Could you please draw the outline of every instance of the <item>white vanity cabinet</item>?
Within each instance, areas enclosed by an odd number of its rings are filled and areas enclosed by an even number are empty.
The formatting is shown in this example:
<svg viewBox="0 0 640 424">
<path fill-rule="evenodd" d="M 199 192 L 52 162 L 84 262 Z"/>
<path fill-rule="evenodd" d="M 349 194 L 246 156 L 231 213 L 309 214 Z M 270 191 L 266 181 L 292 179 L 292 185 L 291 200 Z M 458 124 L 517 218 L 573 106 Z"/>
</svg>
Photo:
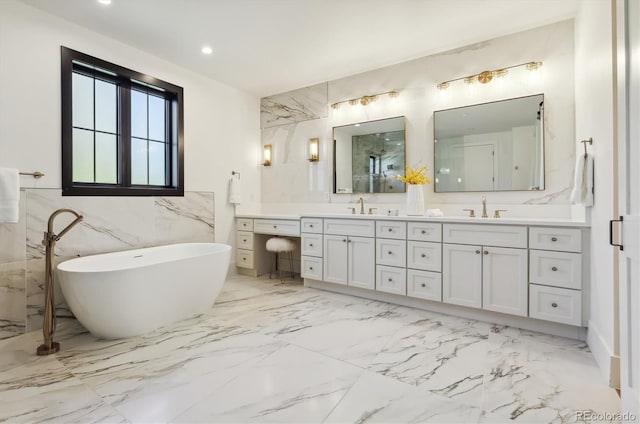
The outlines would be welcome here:
<svg viewBox="0 0 640 424">
<path fill-rule="evenodd" d="M 527 294 L 528 287 L 527 228 L 518 226 L 444 224 L 443 229 L 443 297 L 443 302 L 515 315 L 526 316 L 528 311 Z"/>
<path fill-rule="evenodd" d="M 376 283 L 375 288 L 377 291 L 401 295 L 407 295 L 406 267 L 407 259 L 406 255 L 407 251 L 406 232 L 407 226 L 406 222 L 392 221 L 376 221 Z"/>
<path fill-rule="evenodd" d="M 323 276 L 323 250 L 322 219 L 318 218 L 303 218 L 300 223 L 301 229 L 301 276 L 304 278 L 309 278 L 318 280 L 322 280 Z"/>
<path fill-rule="evenodd" d="M 375 232 L 374 221 L 364 220 L 334 219 L 324 219 L 323 249 L 323 280 L 328 282 L 362 288 L 375 289 Z"/>
</svg>

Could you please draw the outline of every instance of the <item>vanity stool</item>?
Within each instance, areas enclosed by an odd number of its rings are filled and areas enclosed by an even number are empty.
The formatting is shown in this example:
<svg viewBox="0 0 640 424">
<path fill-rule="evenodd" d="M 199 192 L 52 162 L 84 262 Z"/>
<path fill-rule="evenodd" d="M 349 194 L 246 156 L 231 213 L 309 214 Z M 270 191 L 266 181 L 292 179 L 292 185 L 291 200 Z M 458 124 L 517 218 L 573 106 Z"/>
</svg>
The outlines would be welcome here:
<svg viewBox="0 0 640 424">
<path fill-rule="evenodd" d="M 284 252 L 288 253 L 291 274 L 293 279 L 295 276 L 293 264 L 293 252 L 295 249 L 295 243 L 291 240 L 286 238 L 278 237 L 273 237 L 266 241 L 266 251 L 274 252 L 275 256 L 274 269 L 273 267 L 269 274 L 269 278 L 271 278 L 272 271 L 275 271 L 275 267 L 278 267 L 281 283 L 284 283 L 284 278 L 283 271 L 278 266 L 278 261 L 279 253 Z"/>
</svg>

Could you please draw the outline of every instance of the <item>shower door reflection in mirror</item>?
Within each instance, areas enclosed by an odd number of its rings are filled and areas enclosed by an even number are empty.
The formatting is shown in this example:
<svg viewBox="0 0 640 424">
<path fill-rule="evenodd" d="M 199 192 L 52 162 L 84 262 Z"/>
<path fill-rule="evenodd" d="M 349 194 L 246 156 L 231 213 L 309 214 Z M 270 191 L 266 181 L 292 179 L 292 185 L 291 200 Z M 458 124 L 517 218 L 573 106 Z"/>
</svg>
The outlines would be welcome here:
<svg viewBox="0 0 640 424">
<path fill-rule="evenodd" d="M 353 124 L 333 128 L 334 152 L 334 193 L 394 193 L 405 192 L 405 184 L 397 179 L 395 175 L 404 175 L 405 159 L 405 127 L 404 116 Z"/>
<path fill-rule="evenodd" d="M 516 190 L 544 190 L 544 101 L 543 94 L 434 112 L 435 192 L 503 191 Z"/>
</svg>

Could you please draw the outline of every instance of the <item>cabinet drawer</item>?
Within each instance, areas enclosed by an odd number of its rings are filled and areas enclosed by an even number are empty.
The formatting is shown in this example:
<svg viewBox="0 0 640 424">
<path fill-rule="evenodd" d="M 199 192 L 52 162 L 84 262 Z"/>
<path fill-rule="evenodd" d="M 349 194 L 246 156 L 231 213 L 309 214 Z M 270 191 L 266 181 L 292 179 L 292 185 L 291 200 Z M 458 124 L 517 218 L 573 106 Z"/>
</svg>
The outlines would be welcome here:
<svg viewBox="0 0 640 424">
<path fill-rule="evenodd" d="M 442 238 L 442 224 L 436 223 L 409 222 L 407 225 L 407 239 L 410 240 L 422 241 L 437 242 L 441 242 Z"/>
<path fill-rule="evenodd" d="M 302 255 L 311 256 L 321 257 L 323 251 L 322 246 L 323 242 L 323 238 L 322 234 L 308 234 L 302 233 L 302 244 L 301 251 Z"/>
<path fill-rule="evenodd" d="M 327 234 L 343 235 L 348 236 L 353 236 L 374 237 L 375 233 L 375 221 L 370 220 L 350 219 L 324 219 L 324 233 Z"/>
<path fill-rule="evenodd" d="M 376 237 L 394 239 L 400 239 L 404 240 L 406 237 L 406 222 L 382 221 L 376 221 Z"/>
<path fill-rule="evenodd" d="M 581 252 L 582 238 L 580 229 L 555 228 L 537 227 L 529 227 L 529 247 L 533 249 L 562 251 L 573 252 Z"/>
<path fill-rule="evenodd" d="M 301 276 L 304 278 L 308 278 L 318 280 L 322 280 L 323 259 L 318 257 L 302 256 L 301 259 Z"/>
<path fill-rule="evenodd" d="M 254 255 L 253 251 L 238 249 L 237 252 L 237 261 L 236 266 L 244 268 L 250 268 L 250 269 L 254 268 Z"/>
<path fill-rule="evenodd" d="M 253 232 L 254 226 L 254 219 L 239 218 L 236 220 L 237 228 L 238 230 L 245 231 Z"/>
<path fill-rule="evenodd" d="M 441 272 L 442 252 L 441 244 L 432 242 L 431 242 L 407 241 L 407 267 L 415 269 Z"/>
<path fill-rule="evenodd" d="M 321 234 L 323 230 L 322 225 L 322 221 L 323 222 L 321 218 L 301 218 L 301 232 L 306 233 L 316 233 Z"/>
<path fill-rule="evenodd" d="M 253 233 L 245 231 L 237 231 L 236 236 L 236 244 L 239 249 L 253 250 Z"/>
<path fill-rule="evenodd" d="M 376 291 L 378 291 L 402 295 L 406 295 L 406 269 L 386 266 L 376 266 Z"/>
<path fill-rule="evenodd" d="M 441 273 L 409 269 L 407 271 L 407 296 L 440 302 L 442 299 L 442 278 Z"/>
<path fill-rule="evenodd" d="M 527 227 L 519 226 L 489 225 L 443 224 L 443 242 L 448 243 L 504 247 L 527 248 Z"/>
<path fill-rule="evenodd" d="M 376 238 L 376 264 L 400 267 L 406 267 L 406 243 L 404 240 L 382 239 Z"/>
<path fill-rule="evenodd" d="M 264 234 L 285 235 L 296 236 L 300 236 L 300 221 L 296 220 L 276 220 L 256 219 L 254 222 L 254 232 Z"/>
<path fill-rule="evenodd" d="M 581 307 L 582 303 L 582 295 L 581 291 L 568 289 L 542 286 L 531 284 L 529 287 L 529 316 L 533 318 L 579 326 L 581 325 L 582 315 Z"/>
<path fill-rule="evenodd" d="M 581 254 L 560 252 L 530 250 L 530 268 L 529 281 L 532 283 L 537 283 L 573 289 L 582 289 L 582 268 Z"/>
</svg>

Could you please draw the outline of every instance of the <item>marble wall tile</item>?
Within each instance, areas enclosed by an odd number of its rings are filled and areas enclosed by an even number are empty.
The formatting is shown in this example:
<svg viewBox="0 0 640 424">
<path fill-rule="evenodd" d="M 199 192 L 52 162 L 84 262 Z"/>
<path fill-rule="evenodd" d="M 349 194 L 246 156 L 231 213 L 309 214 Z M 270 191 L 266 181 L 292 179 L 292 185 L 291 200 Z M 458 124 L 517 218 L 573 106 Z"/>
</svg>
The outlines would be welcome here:
<svg viewBox="0 0 640 424">
<path fill-rule="evenodd" d="M 327 82 L 267 97 L 261 99 L 261 128 L 265 128 L 326 117 L 328 108 L 328 100 Z"/>
<path fill-rule="evenodd" d="M 155 225 L 156 243 L 161 244 L 175 242 L 215 242 L 215 227 L 214 218 L 215 202 L 213 193 L 199 192 L 187 192 L 184 197 L 158 197 L 154 198 Z"/>
<path fill-rule="evenodd" d="M 18 262 L 0 264 L 0 340 L 25 333 L 26 321 L 26 304 L 25 281 L 25 274 L 24 261 Z"/>
<path fill-rule="evenodd" d="M 26 215 L 26 196 L 25 191 L 21 191 L 19 203 L 19 219 L 18 223 L 12 223 L 0 224 L 0 264 L 16 262 L 25 260 L 25 247 Z"/>
</svg>

